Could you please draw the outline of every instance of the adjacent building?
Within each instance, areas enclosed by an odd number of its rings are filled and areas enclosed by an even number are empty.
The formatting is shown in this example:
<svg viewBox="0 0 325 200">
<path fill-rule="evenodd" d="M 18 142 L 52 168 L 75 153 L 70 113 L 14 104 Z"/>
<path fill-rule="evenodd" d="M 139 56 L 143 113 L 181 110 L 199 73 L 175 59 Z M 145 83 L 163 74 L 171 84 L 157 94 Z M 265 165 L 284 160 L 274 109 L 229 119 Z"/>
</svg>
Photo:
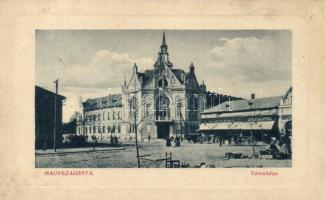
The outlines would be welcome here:
<svg viewBox="0 0 325 200">
<path fill-rule="evenodd" d="M 62 141 L 62 105 L 66 98 L 61 95 L 57 95 L 57 99 L 56 97 L 56 94 L 52 92 L 38 86 L 35 86 L 35 149 L 44 149 L 53 148 L 54 144 L 54 130 L 56 133 L 56 143 L 59 147 Z M 57 101 L 55 106 L 55 98 Z M 55 110 L 56 107 L 56 112 Z"/>
<path fill-rule="evenodd" d="M 109 141 L 111 135 L 115 135 L 121 139 L 128 139 L 131 137 L 127 134 L 128 132 L 128 125 L 129 123 L 124 120 L 125 116 L 125 112 L 123 110 L 122 98 L 122 94 L 117 94 L 98 98 L 89 99 L 82 103 L 83 109 L 83 115 L 77 117 L 77 135 L 84 135 L 88 141 L 92 141 L 92 136 L 96 137 L 97 141 Z"/>
<path fill-rule="evenodd" d="M 292 113 L 292 86 L 290 88 L 283 96 L 279 96 L 260 98 L 254 98 L 254 94 L 250 100 L 238 100 L 225 102 L 212 108 L 206 110 L 201 113 L 201 122 L 199 132 L 210 135 L 214 135 L 219 137 L 240 136 L 238 135 L 249 136 L 252 134 L 259 140 L 263 140 L 263 137 L 278 137 L 282 134 L 286 134 L 291 135 Z"/>
</svg>

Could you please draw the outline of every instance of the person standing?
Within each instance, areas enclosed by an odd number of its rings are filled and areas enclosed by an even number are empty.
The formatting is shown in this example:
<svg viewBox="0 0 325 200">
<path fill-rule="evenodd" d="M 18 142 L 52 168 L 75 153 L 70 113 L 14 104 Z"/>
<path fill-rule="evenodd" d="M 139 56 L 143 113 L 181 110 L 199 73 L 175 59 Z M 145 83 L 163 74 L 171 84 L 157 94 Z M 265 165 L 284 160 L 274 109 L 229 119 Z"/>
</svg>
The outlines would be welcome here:
<svg viewBox="0 0 325 200">
<path fill-rule="evenodd" d="M 110 144 L 113 144 L 113 137 L 114 136 L 110 135 Z"/>
</svg>

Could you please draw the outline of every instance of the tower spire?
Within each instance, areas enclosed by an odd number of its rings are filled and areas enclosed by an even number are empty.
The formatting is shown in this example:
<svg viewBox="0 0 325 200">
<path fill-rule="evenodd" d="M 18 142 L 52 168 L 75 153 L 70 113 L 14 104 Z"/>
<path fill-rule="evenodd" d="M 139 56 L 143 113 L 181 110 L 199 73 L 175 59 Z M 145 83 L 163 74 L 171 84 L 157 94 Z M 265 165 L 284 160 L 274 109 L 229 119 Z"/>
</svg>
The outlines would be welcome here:
<svg viewBox="0 0 325 200">
<path fill-rule="evenodd" d="M 165 36 L 165 32 L 163 32 L 163 35 L 162 46 L 167 46 Z"/>
<path fill-rule="evenodd" d="M 172 67 L 173 64 L 169 61 L 168 47 L 167 46 L 165 32 L 163 32 L 162 44 L 161 44 L 160 48 L 160 52 L 157 54 L 159 55 L 157 63 L 164 63 L 168 65 L 166 66 Z"/>
<path fill-rule="evenodd" d="M 168 54 L 167 51 L 168 48 L 167 47 L 166 41 L 165 32 L 163 32 L 163 36 L 162 43 L 160 47 L 161 49 L 161 53 Z"/>
</svg>

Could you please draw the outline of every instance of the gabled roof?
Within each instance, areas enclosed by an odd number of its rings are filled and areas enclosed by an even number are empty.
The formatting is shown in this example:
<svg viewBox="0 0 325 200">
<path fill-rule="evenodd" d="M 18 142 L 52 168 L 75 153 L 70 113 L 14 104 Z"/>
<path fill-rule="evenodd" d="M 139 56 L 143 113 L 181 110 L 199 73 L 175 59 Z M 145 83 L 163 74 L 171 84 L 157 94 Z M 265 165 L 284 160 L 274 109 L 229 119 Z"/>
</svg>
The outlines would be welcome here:
<svg viewBox="0 0 325 200">
<path fill-rule="evenodd" d="M 102 97 L 92 99 L 88 99 L 84 102 L 82 104 L 85 111 L 95 110 L 103 108 L 107 108 L 120 107 L 122 106 L 122 94 L 115 94 L 113 95 Z"/>
<path fill-rule="evenodd" d="M 219 105 L 213 107 L 203 112 L 204 113 L 212 113 L 231 112 L 242 111 L 249 110 L 254 109 L 252 110 L 267 109 L 274 108 L 278 107 L 282 98 L 282 96 L 274 96 L 276 97 L 271 97 L 259 98 L 251 100 L 252 99 L 246 100 L 238 100 L 229 102 L 225 102 Z M 253 102 L 252 106 L 250 108 L 249 102 Z"/>
<path fill-rule="evenodd" d="M 182 77 L 185 73 L 186 74 L 183 69 L 171 69 L 171 70 L 180 82 L 183 83 L 184 81 Z"/>
<path fill-rule="evenodd" d="M 292 85 L 286 92 L 284 96 L 284 98 L 288 98 L 288 97 L 292 92 Z"/>
</svg>

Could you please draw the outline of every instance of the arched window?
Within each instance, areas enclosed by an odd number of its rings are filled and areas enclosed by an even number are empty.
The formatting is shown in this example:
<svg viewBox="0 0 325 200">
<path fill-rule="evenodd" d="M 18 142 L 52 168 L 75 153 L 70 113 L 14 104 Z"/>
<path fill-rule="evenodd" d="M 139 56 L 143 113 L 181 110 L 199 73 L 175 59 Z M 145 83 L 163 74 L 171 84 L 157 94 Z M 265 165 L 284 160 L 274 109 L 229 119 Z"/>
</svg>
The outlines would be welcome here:
<svg viewBox="0 0 325 200">
<path fill-rule="evenodd" d="M 161 87 L 167 87 L 168 86 L 168 82 L 165 78 L 161 78 L 158 82 L 158 86 Z"/>
<path fill-rule="evenodd" d="M 156 100 L 156 119 L 159 120 L 169 120 L 170 118 L 170 99 L 166 96 L 164 95 Z"/>
<path fill-rule="evenodd" d="M 193 111 L 198 111 L 198 99 L 196 93 L 193 97 Z"/>
</svg>

